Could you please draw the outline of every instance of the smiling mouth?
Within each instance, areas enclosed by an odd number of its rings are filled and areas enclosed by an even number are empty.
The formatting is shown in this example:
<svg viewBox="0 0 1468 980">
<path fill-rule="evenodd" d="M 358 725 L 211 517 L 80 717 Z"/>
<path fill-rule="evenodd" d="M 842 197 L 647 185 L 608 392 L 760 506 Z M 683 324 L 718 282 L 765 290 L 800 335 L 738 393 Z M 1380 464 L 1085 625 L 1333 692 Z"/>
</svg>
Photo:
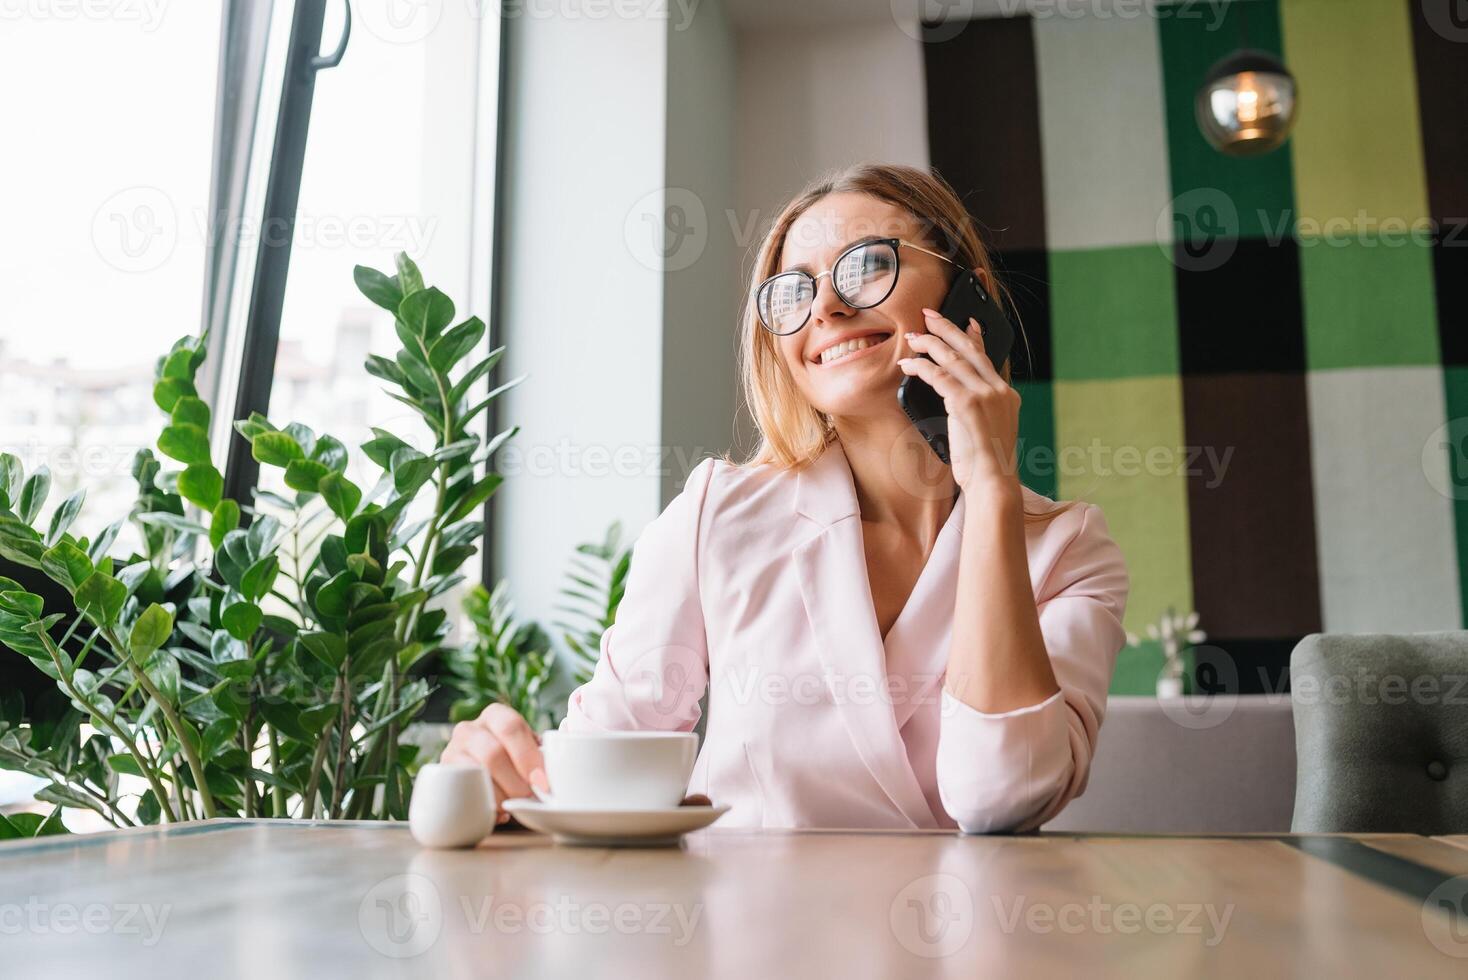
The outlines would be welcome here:
<svg viewBox="0 0 1468 980">
<path fill-rule="evenodd" d="M 861 352 L 879 346 L 889 340 L 893 335 L 889 333 L 878 333 L 855 338 L 827 347 L 814 359 L 815 363 L 824 366 L 850 359 Z"/>
</svg>

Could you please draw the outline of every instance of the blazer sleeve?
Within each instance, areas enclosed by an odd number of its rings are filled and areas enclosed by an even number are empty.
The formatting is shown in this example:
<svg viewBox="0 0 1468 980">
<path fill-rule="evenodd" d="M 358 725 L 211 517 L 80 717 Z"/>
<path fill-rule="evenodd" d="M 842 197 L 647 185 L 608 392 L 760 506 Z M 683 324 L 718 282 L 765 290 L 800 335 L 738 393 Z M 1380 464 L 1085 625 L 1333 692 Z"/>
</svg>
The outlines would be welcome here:
<svg viewBox="0 0 1468 980">
<path fill-rule="evenodd" d="M 1088 503 L 1073 537 L 1055 561 L 1038 602 L 1040 626 L 1060 690 L 1039 704 L 1001 713 L 983 713 L 943 691 L 936 773 L 942 803 L 964 832 L 977 833 L 1033 830 L 1053 818 L 1085 788 L 1103 716 L 1115 659 L 1126 638 L 1122 624 L 1130 583 L 1123 556 L 1110 536 L 1100 508 Z"/>
<path fill-rule="evenodd" d="M 645 730 L 692 731 L 700 717 L 700 701 L 708 685 L 708 649 L 699 588 L 699 554 L 702 536 L 703 510 L 716 461 L 708 458 L 693 469 L 682 491 L 643 532 L 635 545 L 626 587 L 614 624 L 602 635 L 599 656 L 592 678 L 569 695 L 568 712 L 559 728 L 570 731 Z"/>
</svg>

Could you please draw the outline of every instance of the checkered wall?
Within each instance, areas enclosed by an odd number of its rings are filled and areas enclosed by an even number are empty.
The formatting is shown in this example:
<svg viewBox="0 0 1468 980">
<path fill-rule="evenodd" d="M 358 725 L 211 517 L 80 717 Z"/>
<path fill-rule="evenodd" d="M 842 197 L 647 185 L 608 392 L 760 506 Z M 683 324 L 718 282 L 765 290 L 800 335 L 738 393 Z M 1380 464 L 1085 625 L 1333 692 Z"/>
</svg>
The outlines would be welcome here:
<svg viewBox="0 0 1468 980">
<path fill-rule="evenodd" d="M 1098 502 L 1129 561 L 1133 584 L 1126 625 L 1136 633 L 1169 606 L 1198 610 L 1211 639 L 1200 669 L 1246 691 L 1277 688 L 1294 643 L 1306 633 L 1461 629 L 1468 600 L 1468 317 L 1468 22 L 1451 19 L 1449 2 L 1406 0 L 1240 0 L 1227 6 L 1189 2 L 1148 16 L 1011 17 L 929 27 L 925 53 L 932 164 L 956 187 L 988 234 L 1029 339 L 1014 372 L 1023 395 L 1021 475 L 1041 493 Z M 1300 117 L 1289 143 L 1253 160 L 1225 157 L 1203 142 L 1192 101 L 1208 66 L 1240 45 L 1243 26 L 1250 46 L 1281 54 L 1298 80 Z M 1150 692 L 1160 660 L 1151 652 L 1122 651 L 1114 691 Z"/>
</svg>

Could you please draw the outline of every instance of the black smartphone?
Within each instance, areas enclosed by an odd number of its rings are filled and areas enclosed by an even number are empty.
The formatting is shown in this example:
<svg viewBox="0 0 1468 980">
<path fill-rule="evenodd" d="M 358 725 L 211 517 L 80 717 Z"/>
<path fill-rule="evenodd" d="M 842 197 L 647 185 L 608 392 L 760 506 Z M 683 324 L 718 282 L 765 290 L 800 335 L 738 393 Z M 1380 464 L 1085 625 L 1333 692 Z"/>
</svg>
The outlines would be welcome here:
<svg viewBox="0 0 1468 980">
<path fill-rule="evenodd" d="M 980 323 L 986 352 L 997 369 L 1001 368 L 1013 348 L 1014 330 L 1000 303 L 994 299 L 976 275 L 970 270 L 963 270 L 959 274 L 939 311 L 941 315 L 966 331 L 971 317 Z M 898 387 L 897 398 L 907 417 L 944 464 L 949 464 L 947 416 L 942 397 L 928 384 L 916 376 L 906 376 Z"/>
</svg>

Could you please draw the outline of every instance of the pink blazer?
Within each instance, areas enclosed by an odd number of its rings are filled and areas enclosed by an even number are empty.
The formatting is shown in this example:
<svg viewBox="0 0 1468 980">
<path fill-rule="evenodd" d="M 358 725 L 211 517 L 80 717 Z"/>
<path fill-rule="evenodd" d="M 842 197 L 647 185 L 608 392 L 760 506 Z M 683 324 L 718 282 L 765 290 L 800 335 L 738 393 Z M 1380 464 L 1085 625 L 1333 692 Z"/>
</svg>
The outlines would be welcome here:
<svg viewBox="0 0 1468 980">
<path fill-rule="evenodd" d="M 858 506 L 850 469 L 838 442 L 803 472 L 735 466 L 711 458 L 697 465 L 682 491 L 640 537 L 616 624 L 605 632 L 593 678 L 571 694 L 563 730 L 694 729 L 707 691 L 709 720 L 688 790 L 731 806 L 720 827 L 955 828 L 974 833 L 1031 829 L 1049 820 L 1085 788 L 1117 653 L 1125 641 L 1122 618 L 1130 582 L 1123 559 L 1096 505 L 1083 504 L 1026 531 L 1030 574 L 1041 627 L 1061 691 L 1041 703 L 1004 713 L 983 713 L 941 690 L 949 651 L 964 508 L 954 507 L 906 606 L 882 642 L 867 578 Z M 1049 499 L 1025 489 L 1027 510 L 1055 506 Z"/>
</svg>

